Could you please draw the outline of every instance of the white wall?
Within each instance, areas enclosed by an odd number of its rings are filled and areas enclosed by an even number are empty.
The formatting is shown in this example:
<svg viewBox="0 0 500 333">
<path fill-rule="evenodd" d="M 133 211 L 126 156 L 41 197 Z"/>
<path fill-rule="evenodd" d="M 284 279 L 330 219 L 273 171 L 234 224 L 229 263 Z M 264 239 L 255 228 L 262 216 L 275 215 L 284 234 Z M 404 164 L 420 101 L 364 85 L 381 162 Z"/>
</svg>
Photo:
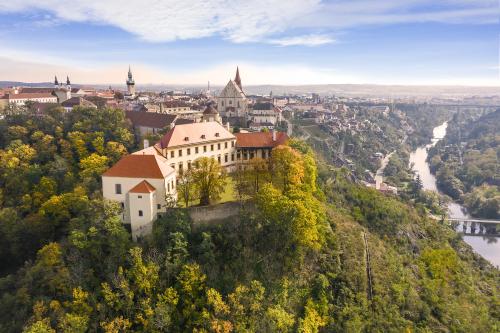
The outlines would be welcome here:
<svg viewBox="0 0 500 333">
<path fill-rule="evenodd" d="M 183 170 L 187 170 L 189 160 L 192 164 L 197 158 L 205 157 L 214 158 L 216 161 L 220 155 L 221 159 L 221 166 L 228 166 L 236 162 L 236 150 L 234 146 L 236 145 L 236 139 L 226 139 L 224 140 L 208 142 L 203 144 L 195 144 L 188 146 L 163 149 L 162 155 L 167 159 L 170 166 L 179 172 L 180 168 L 180 164 L 182 161 Z M 205 153 L 203 146 L 207 146 L 207 150 Z M 182 150 L 182 156 L 179 156 L 179 150 Z M 234 154 L 234 161 L 231 160 L 231 155 Z M 214 145 L 214 151 L 211 150 L 211 145 Z M 174 153 L 174 158 L 171 157 L 172 150 Z M 190 149 L 190 155 L 187 154 L 188 148 Z M 225 159 L 226 154 L 228 156 L 227 163 Z M 198 153 L 196 153 L 196 147 L 198 147 Z M 220 144 L 220 149 L 218 149 L 218 144 Z M 227 147 L 226 149 L 225 143 L 227 143 Z"/>
</svg>

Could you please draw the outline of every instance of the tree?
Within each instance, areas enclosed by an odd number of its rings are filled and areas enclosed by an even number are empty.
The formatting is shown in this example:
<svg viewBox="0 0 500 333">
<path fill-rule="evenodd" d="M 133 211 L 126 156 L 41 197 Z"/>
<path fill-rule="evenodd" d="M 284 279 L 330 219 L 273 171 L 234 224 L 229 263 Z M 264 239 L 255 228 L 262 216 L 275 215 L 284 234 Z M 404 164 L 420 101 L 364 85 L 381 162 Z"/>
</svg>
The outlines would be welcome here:
<svg viewBox="0 0 500 333">
<path fill-rule="evenodd" d="M 271 157 L 271 171 L 273 184 L 284 192 L 288 191 L 294 186 L 301 184 L 304 178 L 304 165 L 300 153 L 288 146 L 280 145 L 272 150 Z"/>
<path fill-rule="evenodd" d="M 201 157 L 194 162 L 195 166 L 193 170 L 193 177 L 194 181 L 197 185 L 200 201 L 200 205 L 207 205 L 219 199 L 221 194 L 225 188 L 227 176 L 225 170 L 223 170 L 218 162 L 214 158 Z"/>
<path fill-rule="evenodd" d="M 185 207 L 189 207 L 190 203 L 196 199 L 197 191 L 196 184 L 194 178 L 194 174 L 192 169 L 189 169 L 178 176 L 177 191 L 179 197 L 183 202 Z"/>
</svg>

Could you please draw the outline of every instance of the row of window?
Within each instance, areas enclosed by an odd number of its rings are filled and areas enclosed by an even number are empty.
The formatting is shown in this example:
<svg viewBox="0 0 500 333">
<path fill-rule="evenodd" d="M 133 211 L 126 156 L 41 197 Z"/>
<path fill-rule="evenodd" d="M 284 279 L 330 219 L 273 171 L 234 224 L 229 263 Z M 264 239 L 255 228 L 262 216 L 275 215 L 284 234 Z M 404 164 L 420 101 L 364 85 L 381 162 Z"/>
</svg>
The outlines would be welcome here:
<svg viewBox="0 0 500 333">
<path fill-rule="evenodd" d="M 198 146 L 194 147 L 194 154 L 198 154 L 200 150 L 200 148 L 202 148 L 204 154 L 205 153 L 209 150 L 207 149 L 210 148 L 210 151 L 214 151 L 216 146 L 218 151 L 222 149 L 222 144 L 220 143 L 208 145 L 206 145 L 198 147 Z M 177 149 L 177 157 L 182 157 L 183 155 L 183 149 L 179 149 L 178 151 Z M 186 155 L 191 155 L 192 149 L 193 148 L 186 148 Z M 173 151 L 170 151 L 170 158 L 175 158 L 175 150 L 171 150 Z M 224 149 L 228 148 L 228 141 L 224 142 Z M 235 148 L 235 142 L 231 140 L 231 147 Z"/>
<path fill-rule="evenodd" d="M 234 162 L 236 160 L 240 160 L 243 156 L 243 160 L 246 160 L 255 158 L 255 154 L 252 150 L 251 152 L 243 151 L 243 154 L 239 149 L 236 154 L 234 153 L 231 154 L 230 157 L 231 162 Z M 183 162 L 179 162 L 178 165 L 178 169 L 181 173 L 184 169 L 184 165 Z M 225 154 L 224 157 L 224 163 L 228 163 L 229 161 L 229 154 Z M 262 158 L 267 158 L 268 154 L 266 150 L 262 150 Z M 187 169 L 190 170 L 192 166 L 192 161 L 187 161 Z M 222 162 L 222 156 L 218 154 L 217 159 L 218 163 L 221 164 Z M 174 164 L 169 165 L 174 169 L 175 169 L 176 165 Z"/>
</svg>

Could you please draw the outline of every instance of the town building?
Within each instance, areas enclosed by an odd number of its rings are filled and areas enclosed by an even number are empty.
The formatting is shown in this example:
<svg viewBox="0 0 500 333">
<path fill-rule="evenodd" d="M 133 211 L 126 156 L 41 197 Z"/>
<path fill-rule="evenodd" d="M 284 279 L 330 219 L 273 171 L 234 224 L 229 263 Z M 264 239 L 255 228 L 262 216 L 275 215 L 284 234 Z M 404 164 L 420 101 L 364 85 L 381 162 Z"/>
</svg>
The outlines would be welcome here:
<svg viewBox="0 0 500 333">
<path fill-rule="evenodd" d="M 79 106 L 84 107 L 88 107 L 97 108 L 97 106 L 93 103 L 87 100 L 82 97 L 73 97 L 61 103 L 61 105 L 65 110 L 69 112 L 70 111 L 75 107 Z"/>
<path fill-rule="evenodd" d="M 177 115 L 156 113 L 140 111 L 125 111 L 125 115 L 127 119 L 131 122 L 136 132 L 141 136 L 145 136 L 151 134 L 157 134 L 166 129 L 173 127 L 177 117 Z"/>
<path fill-rule="evenodd" d="M 248 116 L 249 123 L 248 127 L 253 130 L 259 131 L 265 128 L 269 129 L 273 129 L 281 123 L 282 119 L 282 110 L 269 102 L 262 102 L 254 104 L 252 109 L 249 113 Z"/>
<path fill-rule="evenodd" d="M 234 125 L 246 127 L 249 101 L 243 90 L 239 72 L 239 68 L 237 68 L 235 79 L 228 82 L 217 98 L 217 109 L 219 113 L 225 121 L 229 121 L 231 125 Z"/>
<path fill-rule="evenodd" d="M 235 133 L 236 139 L 236 153 L 238 161 L 244 161 L 256 158 L 261 158 L 266 159 L 270 158 L 272 149 L 280 145 L 286 144 L 289 138 L 285 132 L 273 131 L 267 132 L 239 133 Z"/>
<path fill-rule="evenodd" d="M 135 240 L 144 235 L 151 233 L 153 221 L 163 214 L 169 206 L 176 201 L 177 194 L 176 192 L 175 171 L 168 165 L 168 161 L 159 155 L 145 153 L 128 155 L 122 158 L 102 175 L 103 197 L 107 199 L 120 203 L 123 212 L 121 218 L 123 223 L 130 226 L 132 237 Z"/>
<path fill-rule="evenodd" d="M 28 93 L 20 92 L 18 93 L 11 94 L 7 94 L 2 98 L 6 100 L 6 104 L 13 104 L 19 106 L 24 106 L 26 102 L 52 103 L 58 103 L 58 97 L 51 92 Z"/>
</svg>

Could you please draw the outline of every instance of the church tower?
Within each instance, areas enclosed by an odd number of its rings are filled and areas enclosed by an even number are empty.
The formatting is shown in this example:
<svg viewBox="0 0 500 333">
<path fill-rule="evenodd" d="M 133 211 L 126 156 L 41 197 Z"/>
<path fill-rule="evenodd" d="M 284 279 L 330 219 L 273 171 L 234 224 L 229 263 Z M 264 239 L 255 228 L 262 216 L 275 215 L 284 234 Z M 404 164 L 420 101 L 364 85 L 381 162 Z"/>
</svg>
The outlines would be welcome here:
<svg viewBox="0 0 500 333">
<path fill-rule="evenodd" d="M 127 90 L 128 94 L 126 95 L 133 96 L 131 97 L 135 96 L 135 82 L 133 78 L 130 66 L 129 65 L 128 77 L 126 81 L 127 86 Z"/>
<path fill-rule="evenodd" d="M 67 76 L 66 85 L 66 89 L 71 91 L 71 84 L 69 78 L 69 76 Z"/>
<path fill-rule="evenodd" d="M 54 88 L 57 88 L 55 89 L 59 88 L 59 83 L 57 77 L 58 76 L 55 76 L 54 83 Z"/>
<path fill-rule="evenodd" d="M 239 72 L 239 68 L 237 67 L 236 75 L 234 81 L 239 87 L 242 91 L 242 85 L 240 76 Z"/>
</svg>

